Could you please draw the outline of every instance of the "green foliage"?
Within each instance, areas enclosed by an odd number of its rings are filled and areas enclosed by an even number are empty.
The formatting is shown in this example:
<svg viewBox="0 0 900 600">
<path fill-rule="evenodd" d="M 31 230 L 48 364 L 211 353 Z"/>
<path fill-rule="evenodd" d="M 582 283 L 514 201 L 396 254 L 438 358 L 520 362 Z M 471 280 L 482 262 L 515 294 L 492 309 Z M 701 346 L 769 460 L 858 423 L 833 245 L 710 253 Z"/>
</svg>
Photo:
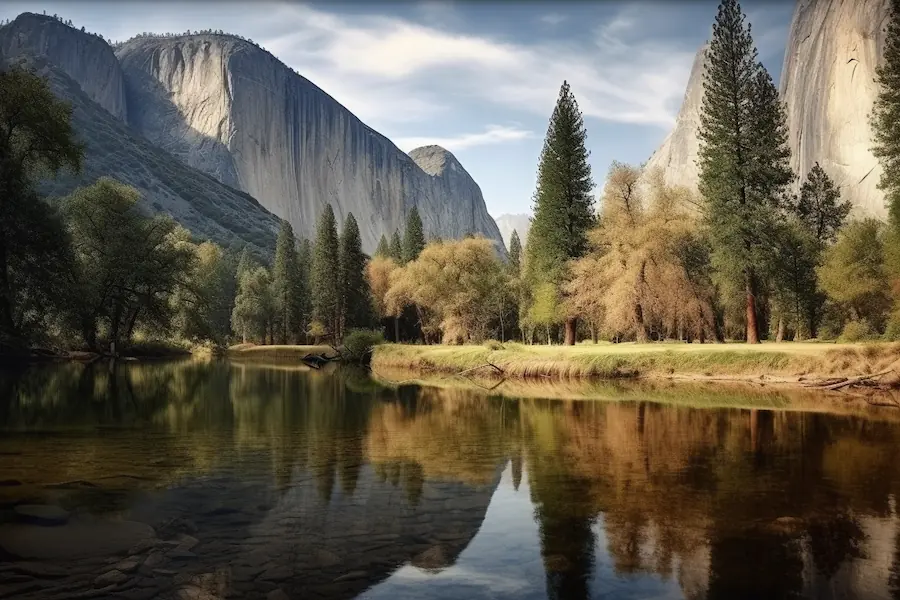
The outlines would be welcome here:
<svg viewBox="0 0 900 600">
<path fill-rule="evenodd" d="M 368 282 L 365 276 L 367 257 L 362 251 L 360 234 L 357 223 L 353 215 L 349 213 L 345 222 L 340 241 L 340 295 L 342 306 L 342 329 L 364 327 L 371 324 L 373 316 L 372 311 L 372 300 Z"/>
<path fill-rule="evenodd" d="M 191 270 L 185 275 L 190 284 L 177 287 L 172 299 L 176 330 L 181 338 L 197 342 L 208 340 L 224 346 L 231 329 L 230 321 L 236 292 L 235 270 L 233 263 L 219 246 L 211 242 L 206 242 L 191 248 L 195 255 Z"/>
<path fill-rule="evenodd" d="M 312 305 L 311 298 L 311 271 L 313 255 L 312 243 L 305 237 L 299 245 L 297 256 L 297 281 L 300 292 L 300 301 L 299 305 L 300 313 L 300 323 L 306 327 L 311 318 Z"/>
<path fill-rule="evenodd" d="M 5 338 L 19 338 L 26 321 L 34 321 L 49 299 L 47 285 L 59 280 L 65 269 L 65 245 L 59 222 L 49 207 L 37 197 L 35 186 L 40 177 L 53 176 L 65 168 L 77 171 L 82 167 L 83 146 L 76 141 L 71 122 L 72 109 L 69 105 L 56 99 L 45 81 L 35 74 L 19 68 L 0 70 L 0 342 Z"/>
<path fill-rule="evenodd" d="M 272 334 L 272 324 L 276 312 L 275 299 L 272 294 L 271 279 L 267 270 L 263 266 L 246 272 L 239 279 L 238 290 L 232 315 L 232 329 L 241 337 L 243 342 L 254 341 L 265 342 L 267 337 Z"/>
<path fill-rule="evenodd" d="M 391 253 L 390 245 L 385 235 L 382 234 L 374 255 L 381 257 L 390 257 Z"/>
<path fill-rule="evenodd" d="M 400 264 L 403 264 L 403 246 L 399 232 L 396 229 L 391 238 L 389 257 L 393 259 Z"/>
<path fill-rule="evenodd" d="M 851 321 L 865 320 L 877 328 L 882 322 L 890 306 L 889 287 L 884 274 L 883 224 L 874 218 L 849 223 L 840 233 L 836 243 L 824 252 L 822 264 L 817 271 L 822 289 L 837 303 L 846 309 Z"/>
<path fill-rule="evenodd" d="M 189 233 L 168 217 L 160 215 L 149 217 L 138 208 L 140 196 L 137 190 L 107 178 L 102 178 L 94 185 L 78 190 L 65 201 L 65 211 L 77 262 L 78 300 L 73 307 L 77 313 L 85 343 L 92 348 L 98 347 L 98 326 L 103 322 L 108 332 L 108 341 L 119 347 L 122 341 L 129 341 L 137 325 L 166 329 L 172 316 L 171 298 L 191 270 L 195 256 Z"/>
<path fill-rule="evenodd" d="M 875 339 L 877 335 L 870 323 L 864 320 L 850 320 L 844 327 L 838 339 L 839 342 L 851 343 Z"/>
<path fill-rule="evenodd" d="M 346 360 L 357 363 L 366 364 L 370 362 L 371 357 L 374 347 L 385 342 L 383 334 L 379 331 L 364 329 L 351 329 L 344 338 L 342 348 L 342 357 Z"/>
<path fill-rule="evenodd" d="M 483 343 L 484 347 L 490 350 L 500 350 L 504 349 L 504 344 L 497 340 L 491 339 L 487 340 Z"/>
<path fill-rule="evenodd" d="M 801 187 L 801 192 L 795 210 L 796 214 L 809 232 L 822 244 L 833 242 L 851 210 L 852 206 L 849 201 L 840 202 L 840 192 L 817 162 L 810 171 Z"/>
<path fill-rule="evenodd" d="M 724 0 L 719 7 L 708 52 L 699 133 L 700 190 L 705 202 L 705 215 L 710 234 L 713 265 L 724 283 L 734 289 L 743 288 L 748 306 L 746 325 L 747 341 L 758 341 L 759 308 L 755 302 L 763 286 L 762 273 L 771 269 L 777 244 L 771 237 L 776 231 L 780 208 L 786 204 L 787 185 L 794 179 L 789 164 L 786 118 L 771 77 L 757 59 L 757 52 L 737 0 Z"/>
<path fill-rule="evenodd" d="M 900 231 L 900 1 L 890 0 L 891 11 L 883 51 L 883 59 L 881 65 L 876 68 L 876 80 L 879 90 L 870 118 L 870 123 L 873 133 L 873 154 L 877 157 L 882 168 L 882 173 L 878 187 L 885 192 L 886 201 L 889 211 L 889 221 L 891 229 Z"/>
<path fill-rule="evenodd" d="M 274 301 L 276 314 L 275 325 L 280 344 L 295 343 L 303 329 L 304 290 L 296 243 L 292 227 L 286 220 L 282 220 L 277 240 L 272 277 Z"/>
<path fill-rule="evenodd" d="M 538 168 L 537 186 L 534 197 L 534 215 L 526 249 L 526 262 L 527 276 L 533 287 L 549 282 L 561 280 L 566 261 L 582 256 L 588 250 L 587 233 L 595 223 L 594 202 L 591 192 L 593 187 L 583 118 L 567 82 L 563 82 L 556 105 L 550 120 Z"/>
<path fill-rule="evenodd" d="M 338 336 L 340 317 L 340 257 L 339 241 L 334 213 L 330 204 L 326 204 L 317 226 L 317 235 L 314 247 L 311 278 L 312 317 L 325 326 L 332 336 Z"/>
<path fill-rule="evenodd" d="M 521 271 L 522 251 L 521 242 L 517 231 L 513 230 L 508 251 L 508 269 L 511 276 L 518 277 Z"/>
<path fill-rule="evenodd" d="M 416 259 L 425 247 L 425 239 L 422 222 L 417 207 L 413 206 L 409 212 L 407 218 L 405 231 L 403 239 L 402 258 L 402 262 L 406 263 Z"/>
</svg>

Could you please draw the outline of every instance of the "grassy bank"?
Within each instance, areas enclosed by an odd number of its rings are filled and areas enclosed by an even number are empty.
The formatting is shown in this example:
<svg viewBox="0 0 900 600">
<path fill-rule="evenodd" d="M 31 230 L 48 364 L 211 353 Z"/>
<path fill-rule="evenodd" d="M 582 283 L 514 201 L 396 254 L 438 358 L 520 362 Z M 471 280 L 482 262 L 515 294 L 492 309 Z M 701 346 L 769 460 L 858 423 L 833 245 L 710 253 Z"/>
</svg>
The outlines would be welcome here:
<svg viewBox="0 0 900 600">
<path fill-rule="evenodd" d="M 332 356 L 335 352 L 332 347 L 325 345 L 266 345 L 240 344 L 227 348 L 227 357 L 231 359 L 269 361 L 298 361 L 308 354 Z"/>
<path fill-rule="evenodd" d="M 788 383 L 810 379 L 867 375 L 894 368 L 900 371 L 900 344 L 841 344 L 784 342 L 755 345 L 737 344 L 585 344 L 572 347 L 556 346 L 528 346 L 512 342 L 497 346 L 421 346 L 386 344 L 376 348 L 372 363 L 373 369 L 405 369 L 429 373 L 457 373 L 471 368 L 482 376 L 565 379 L 592 378 L 614 379 L 648 377 L 701 380 L 705 379 L 764 380 Z M 499 366 L 501 374 L 487 364 Z"/>
</svg>

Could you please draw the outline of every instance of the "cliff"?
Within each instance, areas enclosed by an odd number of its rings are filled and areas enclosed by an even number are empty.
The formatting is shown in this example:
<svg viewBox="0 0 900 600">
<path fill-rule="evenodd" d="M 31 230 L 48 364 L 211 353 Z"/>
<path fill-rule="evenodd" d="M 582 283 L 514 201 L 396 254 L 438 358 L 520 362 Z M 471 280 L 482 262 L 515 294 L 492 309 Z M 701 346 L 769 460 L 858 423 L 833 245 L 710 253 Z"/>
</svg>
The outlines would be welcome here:
<svg viewBox="0 0 900 600">
<path fill-rule="evenodd" d="M 700 113 L 703 96 L 703 80 L 705 72 L 706 53 L 709 47 L 706 42 L 698 51 L 694 60 L 682 105 L 676 118 L 675 126 L 646 164 L 645 173 L 655 169 L 662 169 L 664 178 L 667 184 L 685 186 L 696 192 L 699 180 L 699 168 L 697 164 L 699 141 L 697 134 L 700 123 Z"/>
<path fill-rule="evenodd" d="M 88 97 L 114 116 L 123 121 L 127 118 L 124 81 L 123 73 L 111 47 L 100 37 L 75 29 L 52 17 L 23 12 L 12 22 L 0 29 L 0 56 L 9 57 L 23 55 L 44 57 L 53 65 L 77 82 Z"/>
<path fill-rule="evenodd" d="M 852 202 L 858 215 L 885 216 L 884 196 L 876 187 L 881 174 L 877 159 L 871 154 L 872 136 L 868 120 L 877 92 L 875 69 L 880 60 L 889 9 L 889 0 L 799 0 L 795 10 L 787 44 L 781 81 L 781 94 L 786 103 L 793 168 L 802 179 L 817 161 L 841 189 L 842 196 Z"/>
<path fill-rule="evenodd" d="M 150 141 L 174 154 L 182 161 L 254 196 L 269 210 L 291 222 L 298 236 L 314 236 L 316 218 L 330 201 L 340 224 L 350 211 L 359 223 L 364 249 L 372 252 L 381 236 L 403 227 L 408 209 L 418 206 L 426 234 L 458 239 L 468 233 L 480 233 L 501 244 L 500 233 L 485 208 L 480 189 L 451 154 L 435 147 L 417 149 L 410 158 L 382 135 L 367 126 L 326 93 L 253 44 L 229 35 L 202 34 L 186 36 L 132 39 L 115 49 L 124 72 L 130 124 Z"/>
<path fill-rule="evenodd" d="M 530 214 L 503 214 L 496 218 L 495 220 L 505 243 L 508 249 L 513 231 L 517 231 L 523 248 L 526 245 L 532 218 Z"/>
</svg>

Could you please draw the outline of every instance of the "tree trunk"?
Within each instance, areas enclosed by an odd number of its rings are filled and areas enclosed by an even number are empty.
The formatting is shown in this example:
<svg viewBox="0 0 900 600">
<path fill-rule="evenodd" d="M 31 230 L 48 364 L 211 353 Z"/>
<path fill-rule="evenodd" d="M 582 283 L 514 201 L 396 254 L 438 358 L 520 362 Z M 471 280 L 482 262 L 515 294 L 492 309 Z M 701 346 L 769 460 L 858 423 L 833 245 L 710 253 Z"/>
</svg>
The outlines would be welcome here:
<svg viewBox="0 0 900 600">
<path fill-rule="evenodd" d="M 591 337 L 593 344 L 597 344 L 598 342 L 598 329 L 596 324 L 592 321 L 590 326 L 591 332 Z"/>
<path fill-rule="evenodd" d="M 550 334 L 550 328 L 548 324 L 546 327 L 547 345 L 552 345 L 552 342 Z"/>
<path fill-rule="evenodd" d="M 751 270 L 746 276 L 745 286 L 746 294 L 746 340 L 748 344 L 755 344 L 759 343 L 759 334 L 757 317 L 756 296 L 754 286 L 754 276 Z"/>
<path fill-rule="evenodd" d="M 636 341 L 639 343 L 646 343 L 648 339 L 646 328 L 644 321 L 642 305 L 637 301 L 634 306 L 635 331 Z"/>
<path fill-rule="evenodd" d="M 781 343 L 784 339 L 786 326 L 785 325 L 783 317 L 779 317 L 778 321 L 776 337 L 776 342 Z"/>
<path fill-rule="evenodd" d="M 10 286 L 7 254 L 5 240 L 0 237 L 0 334 L 10 336 L 14 336 L 16 332 L 13 316 L 13 309 Z"/>
<path fill-rule="evenodd" d="M 577 321 L 577 317 L 568 317 L 565 322 L 565 345 L 571 346 L 575 345 L 576 341 Z"/>
<path fill-rule="evenodd" d="M 500 325 L 500 342 L 503 343 L 505 342 L 504 319 L 503 321 L 503 310 L 501 310 L 499 315 Z"/>
</svg>

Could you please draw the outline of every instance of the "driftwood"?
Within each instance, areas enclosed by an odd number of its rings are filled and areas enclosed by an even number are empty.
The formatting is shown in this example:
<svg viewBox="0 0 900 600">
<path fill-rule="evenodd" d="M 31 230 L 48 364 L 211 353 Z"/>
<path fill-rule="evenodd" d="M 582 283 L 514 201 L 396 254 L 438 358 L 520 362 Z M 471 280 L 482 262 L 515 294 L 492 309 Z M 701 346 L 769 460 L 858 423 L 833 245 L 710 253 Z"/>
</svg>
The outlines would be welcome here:
<svg viewBox="0 0 900 600">
<path fill-rule="evenodd" d="M 832 390 L 837 390 L 866 381 L 873 379 L 878 378 L 893 372 L 893 369 L 889 369 L 878 373 L 848 378 L 841 379 L 837 381 L 831 380 L 827 380 L 814 385 L 806 386 L 816 389 L 834 391 Z"/>
<path fill-rule="evenodd" d="M 339 352 L 337 355 L 329 357 L 323 354 L 307 354 L 300 358 L 300 361 L 309 366 L 316 369 L 320 369 L 325 364 L 330 362 L 339 361 L 341 357 Z"/>
<path fill-rule="evenodd" d="M 455 374 L 457 376 L 462 376 L 479 369 L 486 367 L 490 367 L 494 369 L 497 373 L 505 374 L 505 371 L 501 368 L 494 364 L 487 361 L 486 363 L 461 371 Z"/>
</svg>

